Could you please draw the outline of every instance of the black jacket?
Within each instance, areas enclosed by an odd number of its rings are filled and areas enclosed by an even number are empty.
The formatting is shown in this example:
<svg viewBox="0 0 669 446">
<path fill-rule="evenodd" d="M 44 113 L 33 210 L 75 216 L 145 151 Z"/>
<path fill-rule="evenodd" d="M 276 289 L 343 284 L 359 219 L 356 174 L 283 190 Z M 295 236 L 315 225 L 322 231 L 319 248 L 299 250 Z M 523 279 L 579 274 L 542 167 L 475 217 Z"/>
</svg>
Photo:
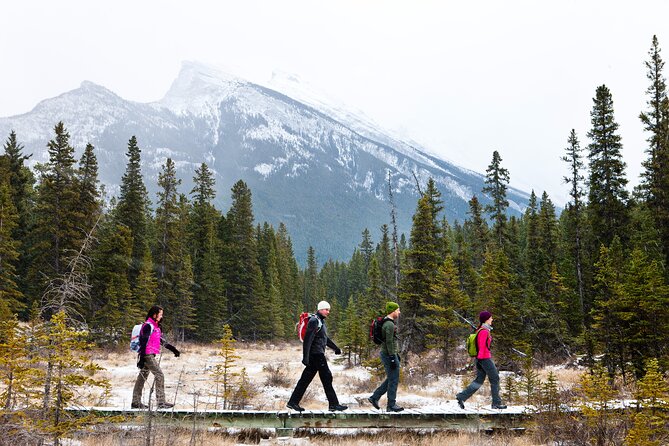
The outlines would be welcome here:
<svg viewBox="0 0 669 446">
<path fill-rule="evenodd" d="M 317 312 L 315 316 L 310 318 L 307 326 L 303 346 L 303 358 L 302 362 L 305 366 L 309 364 L 309 357 L 312 355 L 324 355 L 326 346 L 331 348 L 336 351 L 339 350 L 337 346 L 327 335 L 327 330 L 324 318 Z M 321 327 L 319 330 L 319 318 L 321 322 Z"/>
</svg>

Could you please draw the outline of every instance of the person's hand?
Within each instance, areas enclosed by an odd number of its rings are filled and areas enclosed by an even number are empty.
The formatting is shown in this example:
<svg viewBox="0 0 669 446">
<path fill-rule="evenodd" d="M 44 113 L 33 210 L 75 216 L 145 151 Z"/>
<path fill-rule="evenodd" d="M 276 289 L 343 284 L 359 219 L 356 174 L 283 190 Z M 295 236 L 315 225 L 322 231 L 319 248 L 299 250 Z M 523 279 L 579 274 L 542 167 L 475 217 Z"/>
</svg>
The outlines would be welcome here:
<svg viewBox="0 0 669 446">
<path fill-rule="evenodd" d="M 173 353 L 175 357 L 179 357 L 180 355 L 180 351 L 175 347 L 170 344 L 165 344 L 165 348 L 169 350 Z"/>
<path fill-rule="evenodd" d="M 139 359 L 137 363 L 137 367 L 140 369 L 143 369 L 145 364 L 145 356 L 140 354 Z"/>
<path fill-rule="evenodd" d="M 390 357 L 390 367 L 393 371 L 394 370 L 397 368 L 398 364 L 398 362 L 396 358 L 396 355 L 394 355 Z"/>
<path fill-rule="evenodd" d="M 334 352 L 336 355 L 340 355 L 342 352 L 340 348 L 336 347 L 334 350 Z"/>
</svg>

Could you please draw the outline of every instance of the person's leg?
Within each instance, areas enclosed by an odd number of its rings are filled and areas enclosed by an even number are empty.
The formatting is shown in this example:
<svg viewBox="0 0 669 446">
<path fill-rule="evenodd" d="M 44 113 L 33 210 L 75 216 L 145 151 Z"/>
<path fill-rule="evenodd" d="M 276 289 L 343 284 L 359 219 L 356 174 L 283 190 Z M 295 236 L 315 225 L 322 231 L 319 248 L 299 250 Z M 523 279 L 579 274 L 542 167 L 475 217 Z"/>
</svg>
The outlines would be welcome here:
<svg viewBox="0 0 669 446">
<path fill-rule="evenodd" d="M 500 380 L 498 371 L 492 359 L 486 359 L 481 361 L 481 365 L 487 376 L 491 385 L 492 403 L 493 406 L 501 405 L 502 401 L 500 395 Z"/>
<path fill-rule="evenodd" d="M 320 361 L 318 372 L 321 381 L 326 394 L 327 400 L 328 398 L 329 407 L 337 406 L 339 403 L 336 393 L 333 387 L 333 376 L 329 368 L 325 357 L 323 357 L 322 361 Z"/>
<path fill-rule="evenodd" d="M 475 362 L 477 373 L 475 380 L 466 388 L 461 392 L 456 395 L 456 397 L 458 400 L 463 402 L 470 398 L 483 384 L 486 376 L 486 374 L 480 364 L 480 361 L 476 358 Z"/>
<path fill-rule="evenodd" d="M 162 404 L 166 402 L 165 400 L 164 381 L 164 375 L 159 365 L 155 355 L 146 355 L 146 367 L 154 376 L 154 382 L 156 393 L 156 399 L 158 404 Z"/>
<path fill-rule="evenodd" d="M 383 395 L 387 392 L 388 388 L 388 383 L 389 379 L 388 378 L 390 374 L 389 361 L 388 356 L 381 352 L 380 354 L 380 358 L 382 362 L 386 374 L 386 378 L 378 388 L 374 392 L 371 397 L 373 400 L 378 402 Z"/>
<path fill-rule="evenodd" d="M 305 368 L 289 400 L 288 404 L 293 404 L 298 405 L 307 389 L 309 385 L 318 371 L 318 369 L 312 364 L 310 359 L 310 365 Z"/>
<path fill-rule="evenodd" d="M 401 364 L 398 362 L 395 369 L 391 369 L 389 365 L 388 370 L 388 379 L 387 402 L 387 407 L 390 408 L 396 406 L 396 397 L 397 389 L 399 381 Z"/>
<path fill-rule="evenodd" d="M 148 378 L 149 371 L 145 364 L 143 368 L 140 371 L 136 380 L 133 391 L 132 401 L 132 405 L 139 406 L 141 403 L 143 388 L 147 378 Z"/>
</svg>

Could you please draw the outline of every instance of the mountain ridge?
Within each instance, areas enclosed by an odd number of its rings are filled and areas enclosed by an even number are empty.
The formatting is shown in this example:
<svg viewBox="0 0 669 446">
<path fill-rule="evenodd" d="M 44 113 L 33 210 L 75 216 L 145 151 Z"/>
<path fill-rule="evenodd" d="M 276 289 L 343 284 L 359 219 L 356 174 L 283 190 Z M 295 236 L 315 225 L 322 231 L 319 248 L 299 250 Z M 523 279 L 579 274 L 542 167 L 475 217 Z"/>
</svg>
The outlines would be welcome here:
<svg viewBox="0 0 669 446">
<path fill-rule="evenodd" d="M 142 149 L 142 166 L 148 190 L 155 194 L 158 173 L 168 156 L 172 158 L 183 181 L 181 192 L 189 192 L 195 168 L 204 161 L 215 172 L 218 192 L 215 204 L 225 212 L 229 203 L 228 189 L 240 178 L 252 189 L 256 221 L 268 221 L 276 226 L 282 220 L 289 228 L 298 260 L 304 261 L 307 246 L 314 246 L 321 262 L 328 258 L 347 259 L 360 240 L 360 234 L 366 227 L 374 234 L 383 223 L 389 223 L 388 180 L 390 176 L 398 212 L 398 229 L 408 235 L 418 196 L 414 176 L 422 186 L 432 177 L 442 193 L 446 216 L 450 222 L 466 218 L 467 202 L 475 193 L 484 204 L 487 198 L 480 192 L 485 179 L 482 175 L 455 165 L 391 135 L 365 117 L 309 98 L 294 92 L 283 92 L 230 75 L 198 63 L 185 62 L 178 76 L 161 100 L 148 103 L 128 101 L 102 86 L 84 80 L 78 88 L 39 102 L 29 113 L 0 119 L 0 136 L 15 130 L 27 153 L 34 153 L 31 163 L 48 161 L 46 143 L 51 139 L 53 126 L 59 121 L 64 121 L 78 154 L 89 141 L 95 146 L 100 166 L 100 180 L 111 194 L 116 194 L 126 164 L 125 155 L 128 140 L 135 134 Z M 510 214 L 522 213 L 529 194 L 509 187 Z"/>
</svg>

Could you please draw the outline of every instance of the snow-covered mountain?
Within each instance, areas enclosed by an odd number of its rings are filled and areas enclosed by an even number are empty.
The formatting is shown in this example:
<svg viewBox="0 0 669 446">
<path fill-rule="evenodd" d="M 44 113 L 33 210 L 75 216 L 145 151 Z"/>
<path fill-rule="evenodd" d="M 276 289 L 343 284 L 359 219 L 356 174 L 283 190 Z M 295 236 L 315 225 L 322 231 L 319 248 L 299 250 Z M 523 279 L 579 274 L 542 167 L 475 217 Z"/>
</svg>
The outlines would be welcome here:
<svg viewBox="0 0 669 446">
<path fill-rule="evenodd" d="M 423 186 L 432 176 L 443 195 L 445 213 L 450 222 L 466 218 L 467 202 L 475 193 L 484 203 L 488 200 L 482 196 L 483 176 L 433 156 L 417 144 L 404 140 L 381 128 L 363 114 L 345 107 L 306 86 L 293 76 L 276 75 L 267 86 L 261 86 L 197 63 L 187 62 L 163 99 L 149 104 L 128 101 L 101 86 L 86 81 L 77 89 L 41 102 L 29 113 L 0 119 L 0 137 L 15 130 L 27 153 L 33 152 L 32 163 L 48 160 L 46 144 L 53 136 L 53 126 L 62 119 L 71 136 L 71 142 L 80 152 L 88 141 L 95 145 L 100 167 L 100 178 L 109 193 L 115 194 L 126 165 L 125 153 L 130 136 L 136 135 L 141 149 L 146 186 L 155 193 L 158 173 L 168 157 L 174 160 L 183 183 L 181 192 L 189 193 L 195 169 L 204 161 L 216 174 L 218 208 L 225 210 L 229 207 L 231 185 L 242 178 L 252 190 L 256 221 L 285 222 L 292 237 L 297 259 L 304 259 L 308 245 L 313 245 L 320 260 L 348 258 L 360 240 L 362 230 L 367 227 L 378 242 L 380 225 L 389 223 L 388 178 L 390 174 L 398 215 L 399 230 L 408 234 L 418 196 L 414 175 Z M 508 193 L 511 212 L 521 212 L 529 198 L 526 193 L 511 188 Z"/>
</svg>

